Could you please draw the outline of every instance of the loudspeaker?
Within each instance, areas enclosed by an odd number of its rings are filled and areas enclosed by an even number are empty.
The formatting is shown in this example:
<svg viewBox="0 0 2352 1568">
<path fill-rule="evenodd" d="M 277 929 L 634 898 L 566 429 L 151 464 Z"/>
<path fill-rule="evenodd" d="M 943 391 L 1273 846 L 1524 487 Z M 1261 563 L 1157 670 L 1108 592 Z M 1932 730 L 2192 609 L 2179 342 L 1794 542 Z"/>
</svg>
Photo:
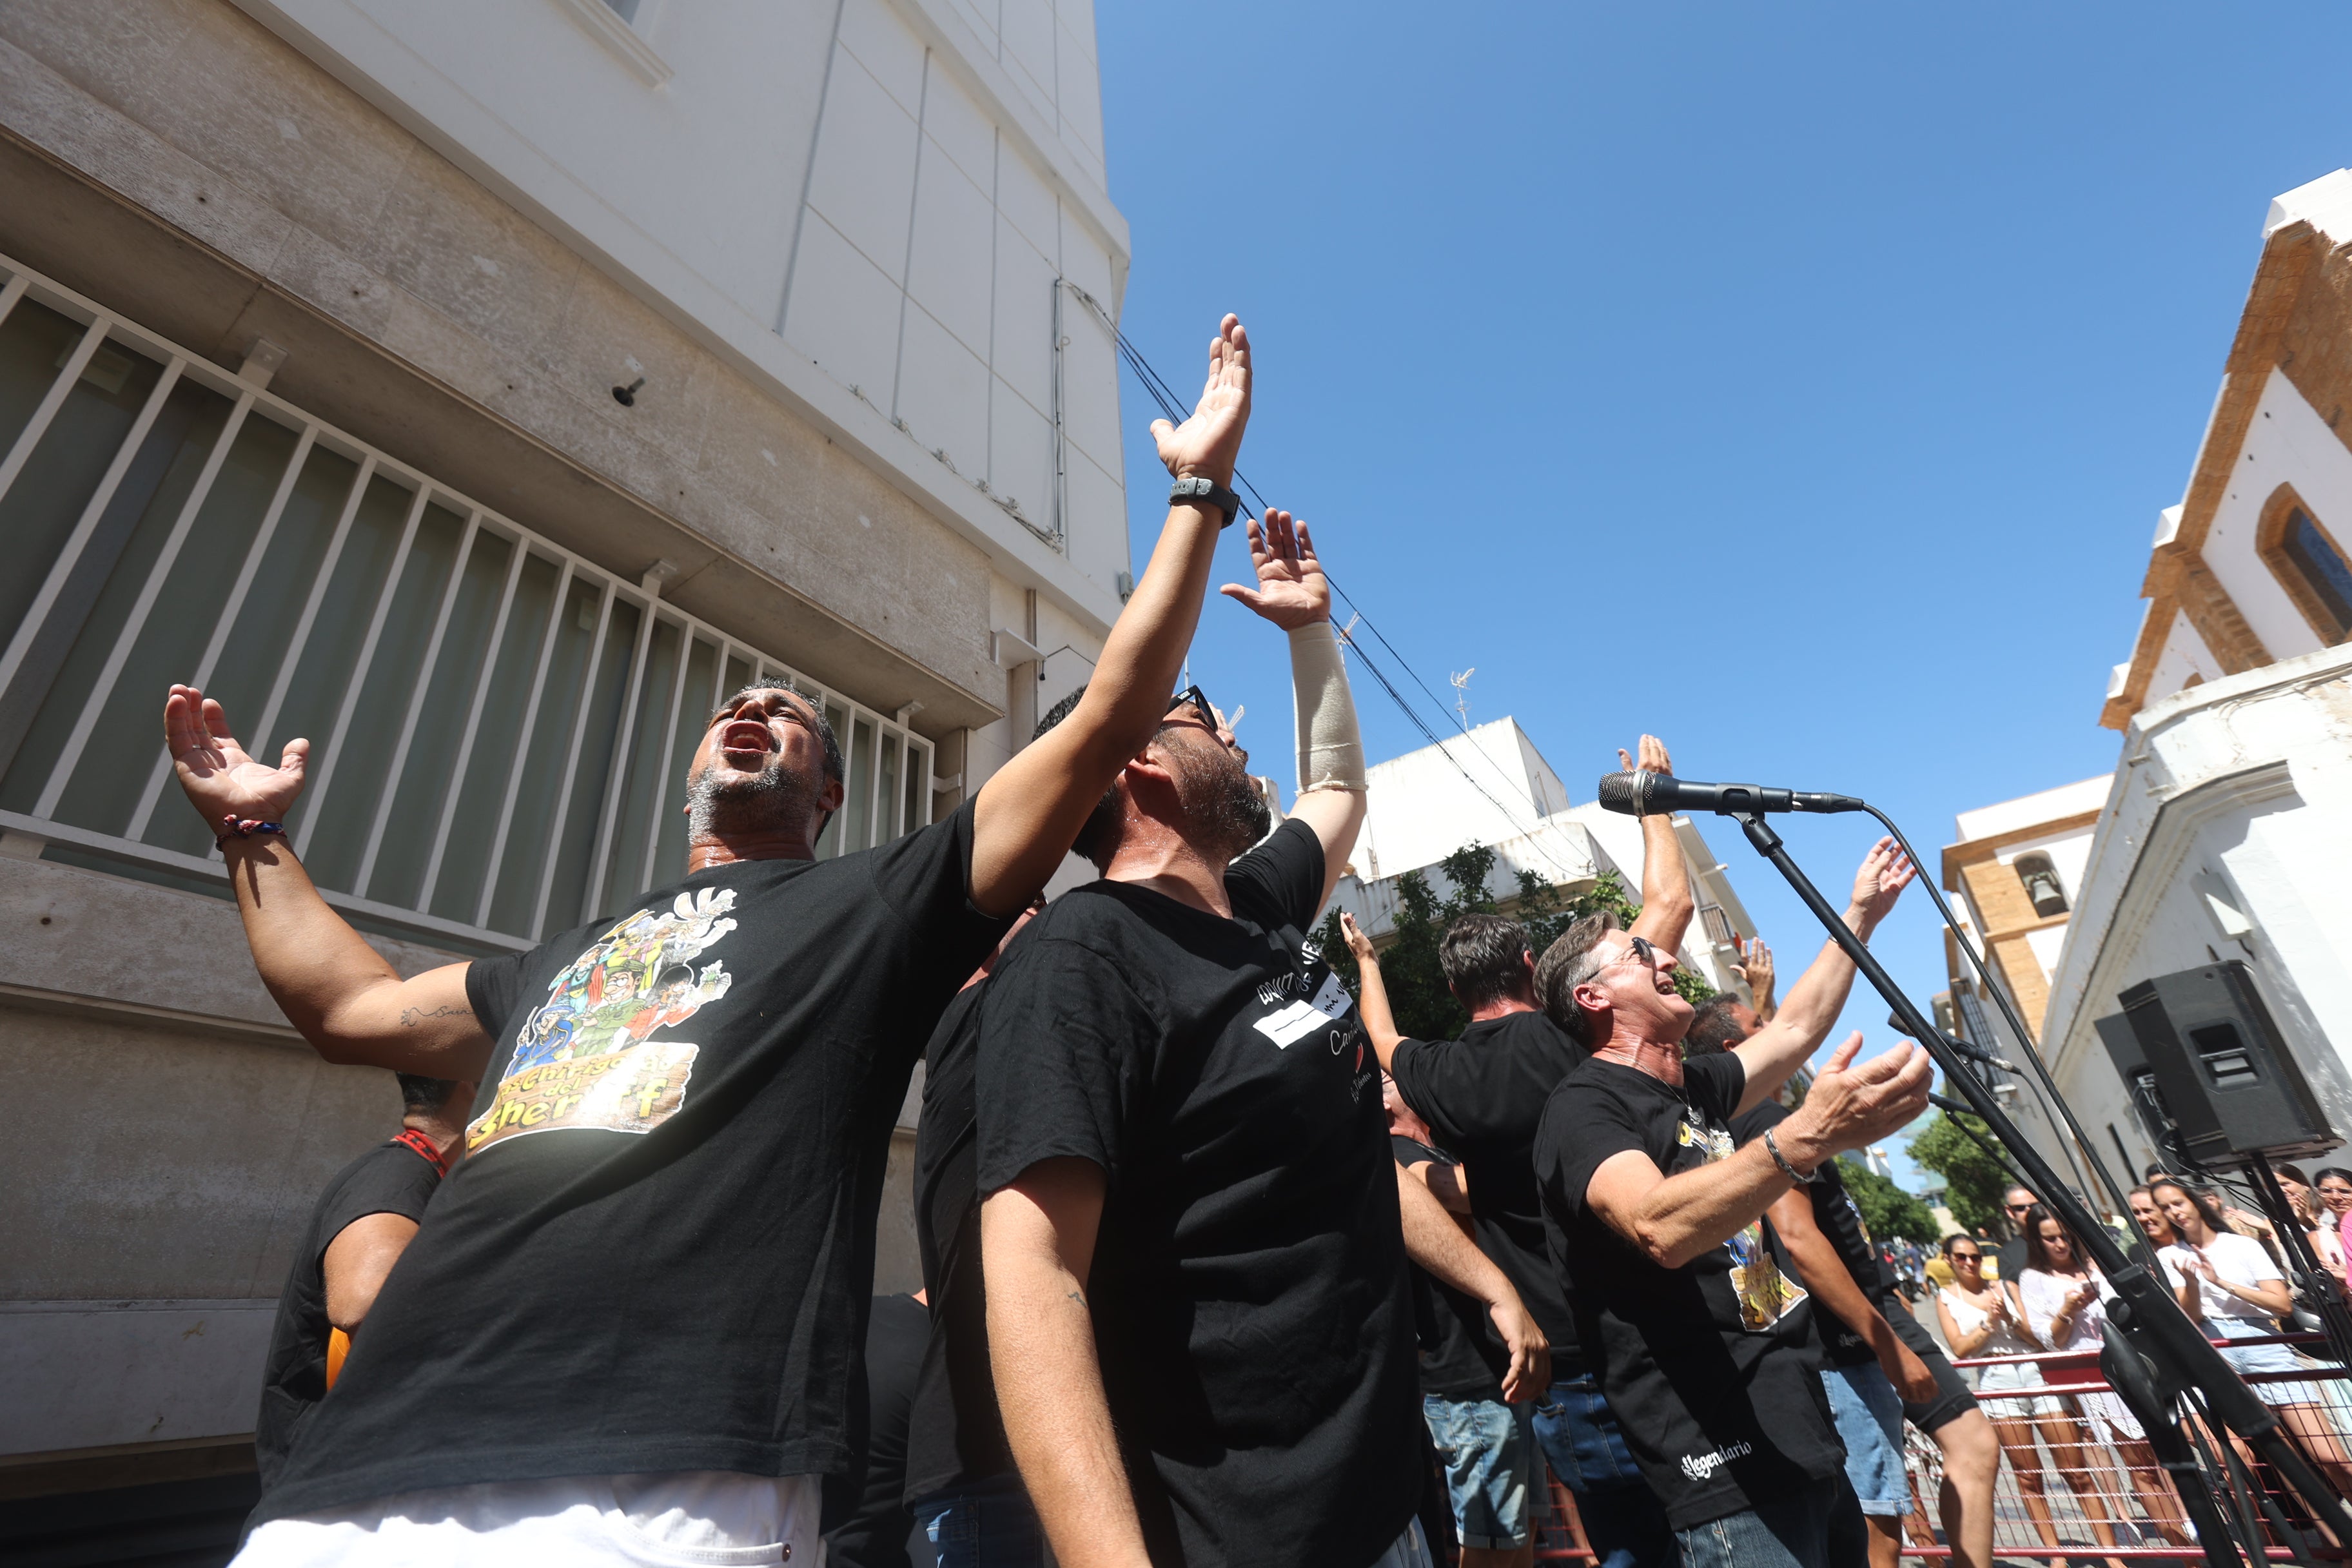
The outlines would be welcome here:
<svg viewBox="0 0 2352 1568">
<path fill-rule="evenodd" d="M 2202 1166 L 2227 1168 L 2243 1165 L 2251 1153 L 2286 1158 L 2321 1153 L 2339 1144 L 2242 963 L 2235 960 L 2143 981 L 2119 994 L 2125 1017 L 2189 1157 Z"/>
<path fill-rule="evenodd" d="M 2200 1173 L 2182 1140 L 2179 1130 L 2165 1102 L 2154 1073 L 2126 1015 L 2120 1013 L 2094 1020 L 2094 1026 L 2126 1089 L 2136 1117 L 2157 1152 L 2158 1162 L 2168 1173 Z M 2136 1185 L 2140 1173 L 2127 1172 Z"/>
</svg>

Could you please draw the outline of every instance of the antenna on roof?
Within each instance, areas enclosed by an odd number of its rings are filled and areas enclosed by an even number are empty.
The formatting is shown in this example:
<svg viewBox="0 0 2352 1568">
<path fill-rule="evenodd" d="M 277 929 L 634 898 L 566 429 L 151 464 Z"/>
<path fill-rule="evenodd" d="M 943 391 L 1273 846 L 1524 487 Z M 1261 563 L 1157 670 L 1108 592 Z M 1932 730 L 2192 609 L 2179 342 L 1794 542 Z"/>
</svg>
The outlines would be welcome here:
<svg viewBox="0 0 2352 1568">
<path fill-rule="evenodd" d="M 1463 671 L 1450 675 L 1450 681 L 1457 692 L 1456 707 L 1460 723 L 1465 734 L 1468 729 L 1467 721 L 1468 705 L 1466 692 L 1468 681 L 1475 673 L 1475 666 Z"/>
</svg>

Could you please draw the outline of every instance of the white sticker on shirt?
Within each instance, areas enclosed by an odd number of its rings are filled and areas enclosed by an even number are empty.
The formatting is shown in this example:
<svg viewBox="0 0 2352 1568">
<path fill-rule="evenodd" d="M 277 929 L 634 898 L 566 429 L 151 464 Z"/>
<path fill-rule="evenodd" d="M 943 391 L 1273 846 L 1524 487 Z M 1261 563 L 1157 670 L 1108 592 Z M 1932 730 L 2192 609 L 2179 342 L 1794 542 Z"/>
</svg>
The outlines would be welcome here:
<svg viewBox="0 0 2352 1568">
<path fill-rule="evenodd" d="M 1327 973 L 1325 980 L 1312 999 L 1297 1001 L 1256 1022 L 1255 1026 L 1278 1047 L 1284 1048 L 1312 1031 L 1345 1016 L 1352 998 L 1335 973 Z"/>
</svg>

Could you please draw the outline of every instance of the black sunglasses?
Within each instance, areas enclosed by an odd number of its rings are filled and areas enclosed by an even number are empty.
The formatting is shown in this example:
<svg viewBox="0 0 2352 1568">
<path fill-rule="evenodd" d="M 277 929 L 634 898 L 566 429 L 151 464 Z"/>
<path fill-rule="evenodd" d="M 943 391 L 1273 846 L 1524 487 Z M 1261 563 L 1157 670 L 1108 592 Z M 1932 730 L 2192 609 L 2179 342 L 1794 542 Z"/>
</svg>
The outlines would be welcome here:
<svg viewBox="0 0 2352 1568">
<path fill-rule="evenodd" d="M 1213 732 L 1220 727 L 1216 710 L 1196 682 L 1173 696 L 1169 702 L 1170 710 L 1187 705 L 1193 707 L 1202 722 Z"/>
</svg>

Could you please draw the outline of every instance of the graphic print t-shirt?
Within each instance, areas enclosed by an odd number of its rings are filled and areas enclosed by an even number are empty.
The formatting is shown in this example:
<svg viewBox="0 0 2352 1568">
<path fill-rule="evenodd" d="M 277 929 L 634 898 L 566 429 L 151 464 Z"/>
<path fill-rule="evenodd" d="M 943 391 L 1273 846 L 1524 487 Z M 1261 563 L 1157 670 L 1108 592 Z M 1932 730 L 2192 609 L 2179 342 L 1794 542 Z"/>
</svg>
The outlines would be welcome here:
<svg viewBox="0 0 2352 1568">
<path fill-rule="evenodd" d="M 1894 1288 L 1894 1279 L 1869 1237 L 1859 1210 L 1843 1182 L 1839 1161 L 1833 1159 L 1822 1165 L 1817 1180 L 1806 1188 L 1816 1226 L 1832 1245 L 1866 1300 L 1874 1304 Z M 1811 1314 L 1826 1359 L 1832 1366 L 1877 1365 L 1877 1358 L 1865 1337 L 1817 1300 Z M 1734 1143 L 1743 1146 L 1787 1119 L 1790 1111 L 1776 1100 L 1767 1100 L 1730 1122 Z"/>
<path fill-rule="evenodd" d="M 1532 1152 L 1537 1127 L 1551 1093 L 1588 1054 L 1544 1015 L 1529 1011 L 1469 1024 L 1457 1040 L 1401 1040 L 1391 1058 L 1391 1071 L 1402 1095 L 1463 1164 L 1467 1174 L 1476 1242 L 1507 1276 L 1550 1342 L 1555 1379 L 1569 1378 L 1580 1370 L 1576 1320 L 1550 1258 Z M 1481 1331 L 1492 1352 L 1501 1354 L 1500 1342 L 1489 1322 Z"/>
<path fill-rule="evenodd" d="M 980 1186 L 985 1194 L 1045 1159 L 1084 1157 L 1106 1172 L 1106 1198 L 1087 1292 L 1108 1396 L 1154 1562 L 1202 1568 L 1358 1568 L 1375 1560 L 1405 1527 L 1423 1489 L 1412 1319 L 1395 1184 L 1377 1070 L 1347 992 L 1307 933 L 1321 897 L 1324 855 L 1311 829 L 1292 820 L 1227 872 L 1234 919 L 1225 921 L 1144 888 L 1103 880 L 1062 895 L 1016 940 L 984 990 L 979 1068 Z"/>
<path fill-rule="evenodd" d="M 972 806 L 877 849 L 821 861 L 761 860 L 709 868 L 529 953 L 471 964 L 467 997 L 495 1041 L 459 1163 L 356 1340 L 341 1379 L 255 1521 L 422 1488 L 530 1478 L 714 1468 L 770 1476 L 847 1474 L 863 1442 L 862 1347 L 887 1142 L 915 1061 L 941 1010 L 1005 928 L 968 903 Z"/>
<path fill-rule="evenodd" d="M 1635 1459 L 1676 1529 L 1691 1528 L 1840 1471 L 1843 1458 L 1821 1384 L 1808 1298 L 1780 1268 L 1759 1220 L 1681 1268 L 1664 1268 L 1614 1230 L 1585 1202 L 1593 1172 L 1616 1154 L 1638 1151 L 1667 1177 L 1729 1156 L 1735 1146 L 1727 1122 L 1745 1088 L 1745 1064 L 1728 1053 L 1689 1061 L 1681 1089 L 1609 1059 L 1590 1059 L 1559 1087 L 1545 1110 L 1536 1144 L 1536 1162 L 1556 1252 L 1578 1310 L 1587 1359 L 1600 1361 L 1602 1389 Z"/>
<path fill-rule="evenodd" d="M 390 1213 L 418 1222 L 443 1179 L 440 1168 L 407 1144 L 395 1140 L 377 1146 L 341 1169 L 323 1190 L 295 1257 L 274 1323 L 255 1436 L 257 1471 L 265 1490 L 272 1487 L 309 1419 L 327 1393 L 326 1372 L 331 1325 L 327 1314 L 323 1259 L 328 1247 L 352 1223 L 373 1214 Z"/>
<path fill-rule="evenodd" d="M 1508 1363 L 1490 1363 L 1485 1328 L 1491 1321 L 1485 1305 L 1412 1264 L 1411 1269 L 1416 1338 L 1420 1352 L 1420 1382 L 1423 1394 L 1452 1401 L 1502 1401 L 1500 1377 Z M 1453 1165 L 1444 1153 L 1406 1135 L 1391 1133 L 1391 1154 L 1399 1164 L 1410 1167 L 1426 1162 Z"/>
</svg>

